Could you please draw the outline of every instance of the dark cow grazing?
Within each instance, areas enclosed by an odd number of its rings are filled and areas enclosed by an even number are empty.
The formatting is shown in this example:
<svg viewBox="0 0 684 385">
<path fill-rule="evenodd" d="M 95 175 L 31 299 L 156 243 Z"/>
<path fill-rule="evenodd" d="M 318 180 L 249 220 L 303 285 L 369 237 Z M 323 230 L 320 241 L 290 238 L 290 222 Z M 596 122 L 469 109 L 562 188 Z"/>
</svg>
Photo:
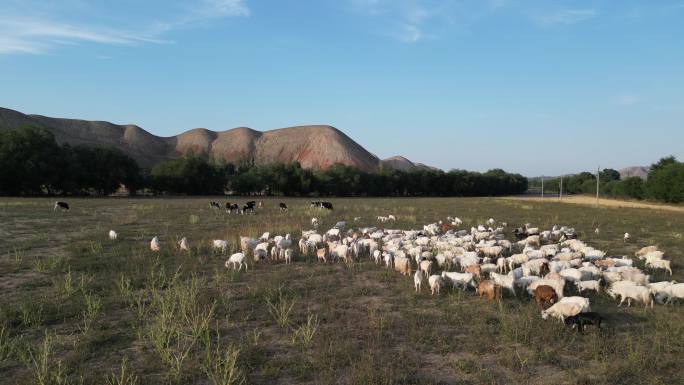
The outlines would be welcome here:
<svg viewBox="0 0 684 385">
<path fill-rule="evenodd" d="M 597 327 L 597 329 L 601 329 L 601 323 L 603 319 L 598 313 L 592 312 L 586 312 L 584 313 L 580 313 L 574 316 L 567 317 L 564 321 L 566 325 L 575 328 L 580 332 L 584 331 L 584 326 L 588 325 L 592 325 Z"/>
<path fill-rule="evenodd" d="M 215 209 L 217 210 L 221 208 L 219 207 L 221 207 L 219 203 L 215 201 L 211 201 L 210 204 L 210 209 Z"/>
<path fill-rule="evenodd" d="M 333 210 L 333 206 L 331 202 L 321 201 L 311 201 L 311 203 L 310 207 L 313 208 L 324 208 L 329 210 Z"/>
<path fill-rule="evenodd" d="M 285 211 L 288 210 L 288 206 L 285 203 L 281 202 L 280 204 L 279 202 L 279 207 L 281 211 Z"/>
<path fill-rule="evenodd" d="M 251 207 L 252 209 L 256 207 L 256 201 L 249 201 L 244 205 Z"/>
<path fill-rule="evenodd" d="M 59 208 L 63 210 L 69 210 L 70 208 L 68 203 L 61 201 L 57 201 L 54 206 L 53 211 L 57 210 Z"/>
<path fill-rule="evenodd" d="M 240 212 L 240 208 L 238 204 L 234 204 L 226 203 L 226 210 L 231 214 L 235 212 L 236 213 Z"/>
</svg>

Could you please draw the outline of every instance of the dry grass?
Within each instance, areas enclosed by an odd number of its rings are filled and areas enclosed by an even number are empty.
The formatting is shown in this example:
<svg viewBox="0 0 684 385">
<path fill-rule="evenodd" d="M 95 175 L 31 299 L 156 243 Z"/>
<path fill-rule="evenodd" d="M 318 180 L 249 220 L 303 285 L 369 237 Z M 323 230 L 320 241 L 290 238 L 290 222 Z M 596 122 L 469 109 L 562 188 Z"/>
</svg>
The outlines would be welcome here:
<svg viewBox="0 0 684 385">
<path fill-rule="evenodd" d="M 673 261 L 674 279 L 684 281 L 684 215 L 671 211 L 567 205 L 549 201 L 494 199 L 333 199 L 336 209 L 333 213 L 309 209 L 305 199 L 283 199 L 291 209 L 282 213 L 277 210 L 278 199 L 265 201 L 265 208 L 253 216 L 228 216 L 210 211 L 207 199 L 72 199 L 70 213 L 54 213 L 49 199 L 0 199 L 0 351 L 0 384 L 62 383 L 161 384 L 173 383 L 226 384 L 438 384 L 532 383 L 539 384 L 684 384 L 681 356 L 684 351 L 684 313 L 680 305 L 644 308 L 620 308 L 604 294 L 591 295 L 592 307 L 606 316 L 606 330 L 579 335 L 554 322 L 540 320 L 538 308 L 528 298 L 507 298 L 490 304 L 469 293 L 447 291 L 439 297 L 413 293 L 412 280 L 367 262 L 351 265 L 322 263 L 296 254 L 294 264 L 266 263 L 238 273 L 223 268 L 224 256 L 210 252 L 209 241 L 220 238 L 230 240 L 230 252 L 235 251 L 239 235 L 260 236 L 264 231 L 298 234 L 309 227 L 312 215 L 320 218 L 324 230 L 340 219 L 364 218 L 358 225 L 371 225 L 377 215 L 396 214 L 398 228 L 412 228 L 453 214 L 462 218 L 466 227 L 490 217 L 516 225 L 527 222 L 550 228 L 553 224 L 573 224 L 587 242 L 614 255 L 630 255 L 640 246 L 657 243 Z M 161 253 L 149 252 L 149 240 L 157 234 L 163 243 Z M 176 240 L 186 235 L 192 252 L 177 251 Z M 117 242 L 108 241 L 107 232 L 113 228 L 120 234 Z M 632 234 L 632 243 L 622 243 L 624 231 Z M 661 273 L 654 273 L 653 280 L 671 279 Z M 598 237 L 592 232 L 598 225 L 602 231 Z"/>
<path fill-rule="evenodd" d="M 623 200 L 619 199 L 599 198 L 599 206 L 605 207 L 624 208 L 642 208 L 646 209 L 670 211 L 684 213 L 684 206 L 672 205 L 632 200 Z M 585 195 L 573 195 L 569 196 L 565 196 L 561 199 L 552 197 L 546 198 L 525 196 L 507 197 L 502 199 L 515 199 L 527 201 L 535 201 L 540 202 L 557 201 L 563 203 L 586 205 L 596 205 L 596 199 L 597 198 Z"/>
</svg>

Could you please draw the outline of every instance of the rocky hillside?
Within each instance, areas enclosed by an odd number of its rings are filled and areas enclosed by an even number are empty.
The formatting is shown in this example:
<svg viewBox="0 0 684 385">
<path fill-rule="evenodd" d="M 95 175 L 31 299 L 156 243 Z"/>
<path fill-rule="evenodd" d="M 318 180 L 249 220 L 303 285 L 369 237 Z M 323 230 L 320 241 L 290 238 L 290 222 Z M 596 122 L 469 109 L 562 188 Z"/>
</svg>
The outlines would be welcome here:
<svg viewBox="0 0 684 385">
<path fill-rule="evenodd" d="M 142 167 L 150 167 L 161 161 L 181 156 L 190 151 L 199 156 L 212 157 L 234 163 L 245 161 L 253 161 L 258 164 L 277 162 L 288 163 L 298 161 L 304 168 L 323 169 L 337 163 L 358 167 L 363 170 L 371 170 L 381 165 L 380 160 L 342 132 L 334 127 L 322 125 L 301 126 L 278 129 L 262 132 L 243 127 L 218 132 L 200 128 L 189 130 L 179 135 L 168 137 L 156 136 L 135 125 L 118 125 L 107 122 L 54 118 L 37 115 L 27 115 L 13 110 L 0 108 L 0 129 L 10 129 L 28 125 L 44 127 L 52 132 L 59 143 L 98 145 L 109 145 L 119 148 L 136 160 Z"/>
<path fill-rule="evenodd" d="M 638 177 L 645 180 L 647 178 L 650 167 L 638 166 L 628 167 L 619 170 L 620 175 L 621 179 L 629 177 Z"/>
</svg>

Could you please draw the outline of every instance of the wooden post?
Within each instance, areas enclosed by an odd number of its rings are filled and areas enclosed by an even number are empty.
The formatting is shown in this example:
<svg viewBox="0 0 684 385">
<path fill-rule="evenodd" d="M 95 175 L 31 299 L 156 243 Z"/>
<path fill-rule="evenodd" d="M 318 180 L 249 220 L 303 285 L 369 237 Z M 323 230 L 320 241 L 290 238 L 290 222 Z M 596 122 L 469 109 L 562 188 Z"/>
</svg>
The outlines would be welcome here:
<svg viewBox="0 0 684 385">
<path fill-rule="evenodd" d="M 544 176 L 542 176 L 541 179 L 541 198 L 545 197 L 544 196 Z"/>
<path fill-rule="evenodd" d="M 596 204 L 598 207 L 599 203 L 599 193 L 600 175 L 600 166 L 597 167 L 596 182 Z"/>
<path fill-rule="evenodd" d="M 563 188 L 563 175 L 561 175 L 560 178 L 560 187 L 559 196 L 559 200 L 562 200 Z"/>
</svg>

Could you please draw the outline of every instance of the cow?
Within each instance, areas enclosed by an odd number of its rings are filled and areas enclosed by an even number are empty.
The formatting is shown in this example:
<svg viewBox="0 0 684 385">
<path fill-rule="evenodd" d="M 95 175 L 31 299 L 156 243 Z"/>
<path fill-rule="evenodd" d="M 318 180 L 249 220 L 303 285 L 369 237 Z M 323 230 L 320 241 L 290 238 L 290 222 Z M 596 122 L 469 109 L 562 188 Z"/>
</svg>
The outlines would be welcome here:
<svg viewBox="0 0 684 385">
<path fill-rule="evenodd" d="M 286 211 L 288 210 L 288 206 L 285 203 L 281 202 L 280 201 L 279 206 L 280 210 L 282 211 Z"/>
<path fill-rule="evenodd" d="M 70 208 L 68 203 L 66 202 L 61 201 L 57 201 L 54 206 L 53 211 L 57 210 L 58 208 L 63 210 L 67 210 L 67 212 Z"/>
<path fill-rule="evenodd" d="M 210 209 L 216 209 L 216 210 L 220 209 L 220 205 L 219 203 L 215 201 L 211 201 L 210 204 Z"/>
</svg>

